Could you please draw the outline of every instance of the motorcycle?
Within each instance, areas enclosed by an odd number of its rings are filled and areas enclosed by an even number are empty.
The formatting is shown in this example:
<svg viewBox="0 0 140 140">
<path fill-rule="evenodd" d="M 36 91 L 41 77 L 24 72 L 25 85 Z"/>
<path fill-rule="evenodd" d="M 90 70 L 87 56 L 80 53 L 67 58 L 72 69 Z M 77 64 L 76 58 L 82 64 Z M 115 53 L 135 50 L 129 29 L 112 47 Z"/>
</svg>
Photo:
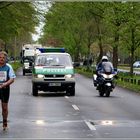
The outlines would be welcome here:
<svg viewBox="0 0 140 140">
<path fill-rule="evenodd" d="M 105 94 L 107 98 L 108 97 L 109 97 L 111 92 L 112 92 L 116 85 L 117 72 L 116 71 L 113 73 L 98 73 L 99 77 L 98 75 L 98 79 L 96 74 L 93 75 L 93 82 L 95 87 L 98 87 L 95 89 L 99 91 L 99 94 L 102 98 Z"/>
</svg>

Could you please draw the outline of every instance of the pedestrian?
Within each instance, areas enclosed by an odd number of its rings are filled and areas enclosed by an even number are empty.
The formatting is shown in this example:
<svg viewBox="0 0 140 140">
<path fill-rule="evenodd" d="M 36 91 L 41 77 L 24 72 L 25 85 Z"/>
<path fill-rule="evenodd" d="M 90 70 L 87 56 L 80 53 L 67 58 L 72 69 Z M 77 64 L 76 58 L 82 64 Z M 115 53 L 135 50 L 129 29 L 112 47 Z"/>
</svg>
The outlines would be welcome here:
<svg viewBox="0 0 140 140">
<path fill-rule="evenodd" d="M 7 126 L 8 110 L 8 104 L 10 92 L 10 85 L 13 83 L 16 76 L 11 65 L 5 62 L 7 62 L 7 53 L 3 51 L 1 51 L 0 54 L 0 97 L 2 110 L 3 124 L 3 130 L 6 130 Z"/>
</svg>

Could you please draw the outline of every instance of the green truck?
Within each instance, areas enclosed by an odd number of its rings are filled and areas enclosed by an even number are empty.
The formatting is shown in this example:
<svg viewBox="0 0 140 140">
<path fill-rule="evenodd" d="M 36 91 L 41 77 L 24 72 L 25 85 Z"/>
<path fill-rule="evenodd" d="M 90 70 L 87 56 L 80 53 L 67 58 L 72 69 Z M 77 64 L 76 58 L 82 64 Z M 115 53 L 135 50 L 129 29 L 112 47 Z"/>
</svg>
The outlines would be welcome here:
<svg viewBox="0 0 140 140">
<path fill-rule="evenodd" d="M 63 91 L 64 93 L 65 91 L 66 95 L 75 96 L 75 87 L 74 68 L 72 62 L 71 55 L 65 52 L 64 53 L 64 49 L 58 48 L 45 48 L 41 49 L 40 48 L 40 53 L 36 55 L 32 73 L 32 92 L 33 96 L 38 96 L 38 91 L 42 91 L 47 92 L 45 91 L 51 92 L 55 92 L 59 93 Z"/>
</svg>

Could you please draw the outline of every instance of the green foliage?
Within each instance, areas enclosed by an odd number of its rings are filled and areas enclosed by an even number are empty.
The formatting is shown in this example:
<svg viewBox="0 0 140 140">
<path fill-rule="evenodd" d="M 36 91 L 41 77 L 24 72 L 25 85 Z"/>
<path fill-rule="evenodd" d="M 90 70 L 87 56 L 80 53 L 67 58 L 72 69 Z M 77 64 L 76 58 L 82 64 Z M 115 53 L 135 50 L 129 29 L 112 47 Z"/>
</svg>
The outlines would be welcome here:
<svg viewBox="0 0 140 140">
<path fill-rule="evenodd" d="M 117 81 L 117 85 L 121 87 L 123 87 L 136 92 L 140 93 L 140 84 L 139 86 L 140 83 L 137 81 L 140 81 L 140 76 L 139 75 L 131 77 L 131 75 L 129 74 L 122 74 L 124 75 L 120 74 L 119 75 L 119 79 Z M 135 79 L 136 83 L 132 82 L 131 81 L 131 80 L 134 81 Z M 123 80 L 120 79 L 124 78 L 123 79 Z"/>
<path fill-rule="evenodd" d="M 13 65 L 12 66 L 15 72 L 23 65 L 19 62 L 14 62 L 9 64 Z"/>
<path fill-rule="evenodd" d="M 90 78 L 92 78 L 93 75 L 92 68 L 91 69 L 87 69 L 87 67 L 78 67 L 80 68 L 76 68 L 75 71 L 75 72 L 86 76 Z"/>
<path fill-rule="evenodd" d="M 49 12 L 46 13 L 46 23 L 44 27 L 44 33 L 42 41 L 45 42 L 46 42 L 46 38 L 52 38 L 50 37 L 57 38 L 61 42 L 63 46 L 65 46 L 70 53 L 73 54 L 74 58 L 77 59 L 82 55 L 88 53 L 89 53 L 88 47 L 91 45 L 97 36 L 97 31 L 95 28 L 96 25 L 93 16 L 93 14 L 96 15 L 95 13 L 99 12 L 100 10 L 96 8 L 97 4 L 94 7 L 94 3 L 87 3 L 81 2 L 75 3 L 77 2 L 71 2 L 67 3 L 63 2 L 59 3 L 60 2 L 56 2 L 51 8 Z M 95 8 L 96 12 L 91 13 Z M 100 4 L 98 7 L 101 6 Z M 89 6 L 90 8 L 90 9 L 88 8 Z"/>
<path fill-rule="evenodd" d="M 72 55 L 73 59 L 78 61 L 81 59 L 88 57 L 90 53 L 93 53 L 94 57 L 99 55 L 103 49 L 104 46 L 109 46 L 107 49 L 111 52 L 109 47 L 112 46 L 113 53 L 113 57 L 117 56 L 118 51 L 120 56 L 115 58 L 115 62 L 118 62 L 118 58 L 122 59 L 123 61 L 127 58 L 131 57 L 131 73 L 133 69 L 132 66 L 136 54 L 139 58 L 139 52 L 138 54 L 140 43 L 140 2 L 124 2 L 126 3 L 118 2 L 53 2 L 51 7 L 49 9 L 45 14 L 45 25 L 43 30 L 42 36 L 39 41 L 45 45 L 50 41 L 56 46 L 63 47 Z M 39 22 L 39 13 L 36 8 L 34 3 L 28 2 L 6 2 L 2 1 L 0 4 L 0 39 L 10 44 L 15 45 L 15 39 L 17 39 L 17 43 L 20 44 L 31 41 L 31 33 L 35 33 L 35 27 Z M 83 72 L 90 76 L 94 72 L 94 68 L 92 71 L 88 66 L 78 70 L 78 71 Z M 91 52 L 90 48 L 92 47 L 93 43 L 97 44 L 96 46 L 99 51 Z M 129 76 L 127 75 L 120 74 L 120 76 Z M 11 49 L 13 54 L 13 47 L 12 49 Z M 109 55 L 112 57 L 112 54 Z M 116 48 L 116 50 L 113 49 Z"/>
<path fill-rule="evenodd" d="M 119 57 L 123 62 L 125 58 L 131 57 L 131 68 L 135 53 L 140 45 L 140 15 L 140 2 L 124 2 L 126 3 L 118 2 L 55 2 L 50 9 L 46 14 L 45 19 L 44 34 L 42 37 L 41 41 L 45 44 L 49 38 L 57 40 L 59 42 L 58 45 L 65 47 L 72 55 L 74 59 L 82 58 L 88 57 L 91 52 L 90 49 L 93 43 L 97 43 L 97 46 L 99 50 L 98 52 L 92 52 L 95 58 L 99 56 L 99 53 L 105 54 L 105 52 L 102 53 L 103 47 L 107 45 L 112 46 L 113 54 L 113 64 L 117 64 Z M 110 48 L 107 49 L 110 51 Z M 112 56 L 112 54 L 109 55 Z"/>
<path fill-rule="evenodd" d="M 0 39 L 4 40 L 7 44 L 8 43 L 13 39 L 14 41 L 15 36 L 22 37 L 26 38 L 24 37 L 28 35 L 29 38 L 29 35 L 31 39 L 31 33 L 34 33 L 35 31 L 35 27 L 38 23 L 37 13 L 32 3 L 26 2 L 0 2 Z"/>
</svg>

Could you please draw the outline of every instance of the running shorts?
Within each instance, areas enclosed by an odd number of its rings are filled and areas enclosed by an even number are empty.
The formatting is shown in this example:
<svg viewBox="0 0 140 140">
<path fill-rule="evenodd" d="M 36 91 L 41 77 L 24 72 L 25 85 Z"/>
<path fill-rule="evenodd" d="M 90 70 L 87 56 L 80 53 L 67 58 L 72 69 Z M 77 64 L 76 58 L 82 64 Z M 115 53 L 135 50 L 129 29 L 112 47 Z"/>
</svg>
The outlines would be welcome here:
<svg viewBox="0 0 140 140">
<path fill-rule="evenodd" d="M 10 94 L 10 87 L 8 87 L 0 89 L 0 99 L 2 102 L 3 103 L 8 103 Z"/>
</svg>

